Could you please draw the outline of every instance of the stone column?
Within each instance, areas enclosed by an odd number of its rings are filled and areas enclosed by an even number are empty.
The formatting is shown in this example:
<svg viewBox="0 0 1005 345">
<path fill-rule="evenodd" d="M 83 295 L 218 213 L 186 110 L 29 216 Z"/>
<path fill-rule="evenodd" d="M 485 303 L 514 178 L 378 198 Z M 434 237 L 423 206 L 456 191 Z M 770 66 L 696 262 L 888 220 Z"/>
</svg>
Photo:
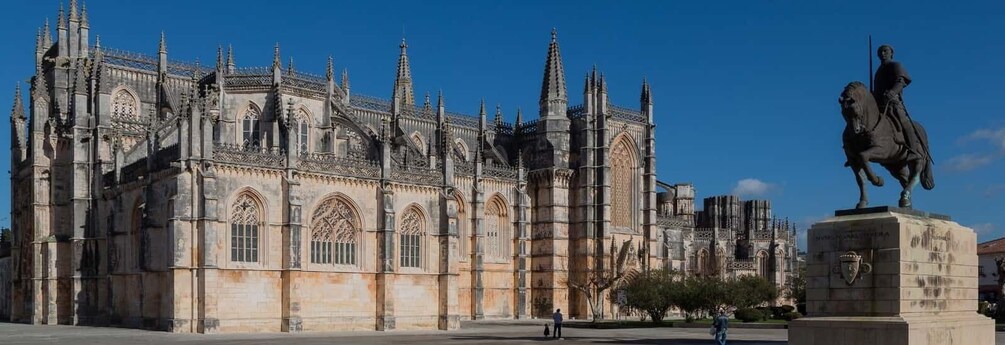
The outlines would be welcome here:
<svg viewBox="0 0 1005 345">
<path fill-rule="evenodd" d="M 195 331 L 202 333 L 217 333 L 219 325 L 218 295 L 216 288 L 219 284 L 219 267 L 220 253 L 217 247 L 220 231 L 228 234 L 227 223 L 221 220 L 217 211 L 220 206 L 219 194 L 214 168 L 212 161 L 207 161 L 204 165 L 200 175 L 202 195 L 202 216 L 198 224 L 200 236 L 198 256 L 200 259 L 198 285 L 198 313 L 199 325 Z"/>
<path fill-rule="evenodd" d="M 483 281 L 485 242 L 484 216 L 485 208 L 485 199 L 484 192 L 481 186 L 481 177 L 483 173 L 483 164 L 480 158 L 480 154 L 476 154 L 474 182 L 473 185 L 471 205 L 472 222 L 471 226 L 473 239 L 472 244 L 471 273 L 471 304 L 472 308 L 471 313 L 473 320 L 480 320 L 484 318 L 484 285 Z"/>
<path fill-rule="evenodd" d="M 458 220 L 457 203 L 451 193 L 445 193 L 441 195 L 442 214 L 440 228 L 436 236 L 439 246 L 439 275 L 438 279 L 439 289 L 439 311 L 438 330 L 454 330 L 460 327 L 458 292 L 458 278 L 459 274 L 457 258 L 458 232 Z"/>
<path fill-rule="evenodd" d="M 560 168 L 545 168 L 531 172 L 531 183 L 535 186 L 537 202 L 533 222 L 531 250 L 531 283 L 533 287 L 531 300 L 533 315 L 544 318 L 549 317 L 556 307 L 568 310 L 568 255 L 569 243 L 568 188 L 572 170 Z"/>
<path fill-rule="evenodd" d="M 285 217 L 286 221 L 283 227 L 283 270 L 281 275 L 282 283 L 283 324 L 282 332 L 299 332 L 303 330 L 302 319 L 300 315 L 301 306 L 303 299 L 300 293 L 300 276 L 302 265 L 302 206 L 301 187 L 299 181 L 295 179 L 289 178 L 285 180 L 286 207 Z"/>
<path fill-rule="evenodd" d="M 395 256 L 394 252 L 395 214 L 393 203 L 393 193 L 386 184 L 381 191 L 381 211 L 382 227 L 378 231 L 378 264 L 376 278 L 376 286 L 377 316 L 376 329 L 380 331 L 395 330 L 394 295 L 395 276 L 394 269 L 394 262 Z"/>
</svg>

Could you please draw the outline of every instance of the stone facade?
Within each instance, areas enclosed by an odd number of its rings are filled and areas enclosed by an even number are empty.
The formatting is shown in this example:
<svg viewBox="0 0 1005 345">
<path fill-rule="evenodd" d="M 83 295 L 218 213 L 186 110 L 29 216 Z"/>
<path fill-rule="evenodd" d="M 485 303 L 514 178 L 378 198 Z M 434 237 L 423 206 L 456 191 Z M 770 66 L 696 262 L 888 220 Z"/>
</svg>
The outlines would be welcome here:
<svg viewBox="0 0 1005 345">
<path fill-rule="evenodd" d="M 702 231 L 681 212 L 670 212 L 657 204 L 657 189 L 670 186 L 656 180 L 654 116 L 649 83 L 643 82 L 638 110 L 615 105 L 608 100 L 606 78 L 595 70 L 587 74 L 581 105 L 570 106 L 557 36 L 552 33 L 545 65 L 538 120 L 526 121 L 517 109 L 515 123 L 505 123 L 499 106 L 490 120 L 483 102 L 477 117 L 448 112 L 442 95 L 416 103 L 406 45 L 402 40 L 392 98 L 382 99 L 352 93 L 347 70 L 337 82 L 331 59 L 323 77 L 282 66 L 278 44 L 271 67 L 237 68 L 233 51 L 219 49 L 215 66 L 169 61 L 166 39 L 162 34 L 156 56 L 116 50 L 90 42 L 88 16 L 71 1 L 68 17 L 60 10 L 55 43 L 46 24 L 36 39 L 36 71 L 30 82 L 30 101 L 23 104 L 19 88 L 12 113 L 12 222 L 13 226 L 11 320 L 24 323 L 114 325 L 184 332 L 225 332 L 432 329 L 456 329 L 460 320 L 546 317 L 558 307 L 574 318 L 589 318 L 587 301 L 567 287 L 569 280 L 584 279 L 590 270 L 603 269 L 612 242 L 630 241 L 634 252 L 629 269 L 692 267 L 687 256 L 667 248 L 689 248 Z"/>
<path fill-rule="evenodd" d="M 689 184 L 666 185 L 667 191 L 658 194 L 660 216 L 666 261 L 666 267 L 691 274 L 736 277 L 742 275 L 760 275 L 772 282 L 781 289 L 786 287 L 792 274 L 796 271 L 798 258 L 795 227 L 786 221 L 773 216 L 770 200 L 741 200 L 738 196 L 725 195 L 709 197 L 703 200 L 704 209 L 695 211 L 694 200 L 694 187 Z"/>
</svg>

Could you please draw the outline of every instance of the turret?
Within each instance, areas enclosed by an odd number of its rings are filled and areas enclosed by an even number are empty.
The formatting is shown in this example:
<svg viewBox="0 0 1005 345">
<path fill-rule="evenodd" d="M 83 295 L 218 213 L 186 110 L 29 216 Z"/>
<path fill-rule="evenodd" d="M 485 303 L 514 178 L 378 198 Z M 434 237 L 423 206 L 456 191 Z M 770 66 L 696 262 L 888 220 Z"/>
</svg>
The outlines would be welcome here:
<svg viewBox="0 0 1005 345">
<path fill-rule="evenodd" d="M 274 48 L 274 54 L 272 67 L 273 75 L 273 84 L 277 85 L 281 84 L 281 70 L 280 49 L 278 41 Z"/>
<path fill-rule="evenodd" d="M 16 84 L 13 106 L 10 114 L 11 130 L 11 151 L 12 167 L 19 163 L 24 159 L 27 146 L 27 138 L 25 122 L 26 118 L 21 93 L 20 83 Z"/>
<path fill-rule="evenodd" d="M 226 61 L 226 72 L 229 73 L 233 73 L 235 68 L 234 57 L 234 53 L 232 45 L 228 45 L 228 49 Z"/>
<path fill-rule="evenodd" d="M 89 36 L 89 25 L 87 12 L 86 3 L 82 5 L 78 38 L 79 56 L 83 58 L 87 57 L 89 53 L 89 48 L 88 44 Z"/>
<path fill-rule="evenodd" d="M 79 53 L 79 38 L 80 20 L 77 9 L 77 0 L 70 0 L 69 16 L 68 21 L 68 42 L 69 56 L 73 58 L 77 57 Z"/>
<path fill-rule="evenodd" d="M 393 99 L 393 107 L 392 112 L 396 115 L 400 114 L 403 110 L 410 110 L 414 108 L 415 104 L 413 86 L 410 70 L 410 66 L 407 54 L 407 45 L 404 38 L 399 46 L 400 52 L 397 68 L 397 71 L 392 99 Z"/>
<path fill-rule="evenodd" d="M 57 36 L 58 52 L 58 56 L 63 57 L 68 57 L 69 55 L 68 37 L 67 26 L 67 22 L 65 17 L 63 8 L 61 3 L 58 13 L 57 22 Z"/>
<path fill-rule="evenodd" d="M 538 140 L 543 141 L 537 144 L 540 149 L 536 154 L 538 162 L 543 165 L 558 168 L 568 168 L 569 164 L 570 136 L 569 132 L 570 122 L 567 116 L 567 93 L 564 70 L 557 40 L 557 33 L 553 28 L 546 59 L 541 90 L 539 120 L 537 128 Z"/>
<path fill-rule="evenodd" d="M 163 81 L 166 76 L 167 72 L 167 58 L 166 35 L 162 30 L 161 34 L 160 39 L 158 46 L 158 77 L 159 81 Z"/>
<path fill-rule="evenodd" d="M 502 127 L 503 125 L 503 117 L 501 109 L 501 105 L 497 104 L 496 108 L 496 112 L 494 118 L 494 122 L 495 126 L 497 129 Z"/>
<path fill-rule="evenodd" d="M 642 115 L 646 117 L 648 123 L 654 123 L 653 113 L 653 106 L 650 86 L 645 77 L 642 83 L 642 88 L 640 98 L 640 103 Z"/>
</svg>

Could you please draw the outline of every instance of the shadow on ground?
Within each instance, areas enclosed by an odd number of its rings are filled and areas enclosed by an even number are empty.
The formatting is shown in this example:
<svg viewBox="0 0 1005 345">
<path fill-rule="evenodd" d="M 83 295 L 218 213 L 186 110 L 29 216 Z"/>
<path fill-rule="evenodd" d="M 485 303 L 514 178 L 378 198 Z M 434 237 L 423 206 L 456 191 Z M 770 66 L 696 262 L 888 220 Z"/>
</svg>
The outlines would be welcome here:
<svg viewBox="0 0 1005 345">
<path fill-rule="evenodd" d="M 627 339 L 623 338 L 615 339 L 605 339 L 589 337 L 564 337 L 564 341 L 591 343 L 596 344 L 626 344 L 649 345 L 647 344 L 673 345 L 709 344 L 713 342 L 712 338 L 691 339 L 687 338 L 665 339 Z M 536 337 L 531 336 L 517 337 L 466 335 L 451 336 L 451 340 L 473 342 L 497 341 L 502 342 L 513 342 L 517 341 L 532 342 L 549 342 L 559 340 L 554 338 L 538 336 Z M 744 340 L 728 340 L 727 344 L 748 345 L 787 345 L 787 341 L 766 341 Z"/>
</svg>

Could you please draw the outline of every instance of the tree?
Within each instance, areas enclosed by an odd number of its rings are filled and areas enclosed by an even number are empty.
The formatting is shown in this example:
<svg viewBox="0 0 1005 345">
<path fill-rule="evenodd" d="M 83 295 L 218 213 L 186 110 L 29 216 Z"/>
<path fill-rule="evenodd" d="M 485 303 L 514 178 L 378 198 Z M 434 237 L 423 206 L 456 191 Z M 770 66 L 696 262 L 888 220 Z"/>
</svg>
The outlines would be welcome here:
<svg viewBox="0 0 1005 345">
<path fill-rule="evenodd" d="M 788 287 L 785 292 L 785 297 L 792 300 L 797 305 L 806 303 L 806 287 L 805 268 L 799 268 L 796 274 L 791 279 Z"/>
<path fill-rule="evenodd" d="M 674 272 L 661 269 L 643 272 L 631 279 L 625 281 L 622 287 L 626 295 L 625 306 L 632 309 L 646 312 L 655 324 L 661 322 L 665 317 L 670 308 L 674 305 L 673 297 L 675 288 L 678 288 L 679 282 L 675 281 L 676 274 Z"/>
<path fill-rule="evenodd" d="M 566 283 L 569 287 L 579 291 L 584 294 L 589 304 L 591 310 L 593 322 L 597 321 L 601 314 L 601 308 L 604 292 L 619 283 L 625 276 L 625 266 L 628 256 L 631 243 L 631 240 L 627 240 L 622 243 L 620 250 L 616 250 L 617 248 L 615 243 L 612 239 L 610 262 L 602 269 L 595 269 L 588 272 L 585 280 L 581 281 L 567 280 Z M 613 255 L 616 251 L 617 255 Z"/>
<path fill-rule="evenodd" d="M 728 305 L 737 308 L 752 308 L 777 299 L 778 295 L 778 290 L 776 286 L 765 278 L 761 276 L 751 275 L 745 275 L 726 281 L 726 293 L 728 297 Z"/>
</svg>

